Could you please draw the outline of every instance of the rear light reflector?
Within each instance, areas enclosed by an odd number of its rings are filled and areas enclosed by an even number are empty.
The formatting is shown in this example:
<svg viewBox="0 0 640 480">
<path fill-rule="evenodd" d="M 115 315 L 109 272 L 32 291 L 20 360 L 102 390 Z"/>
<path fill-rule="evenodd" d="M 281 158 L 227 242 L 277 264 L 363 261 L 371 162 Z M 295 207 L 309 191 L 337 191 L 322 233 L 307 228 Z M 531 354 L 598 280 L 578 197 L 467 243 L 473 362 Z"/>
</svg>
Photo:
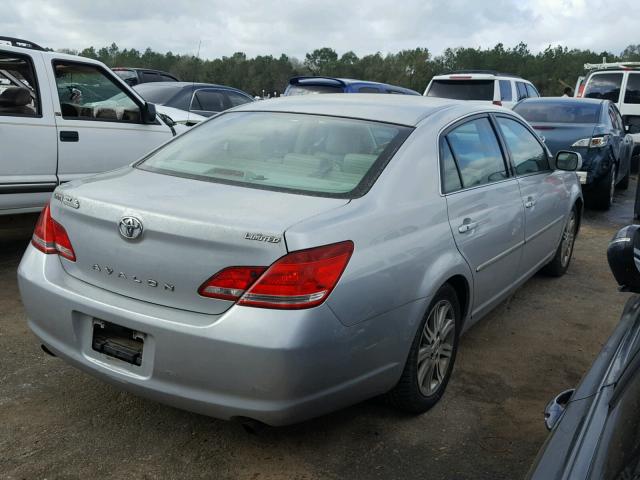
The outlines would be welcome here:
<svg viewBox="0 0 640 480">
<path fill-rule="evenodd" d="M 338 282 L 353 252 L 353 241 L 342 242 L 290 253 L 279 259 L 268 268 L 262 267 L 230 267 L 219 272 L 204 283 L 198 291 L 202 296 L 231 300 L 238 300 L 238 305 L 277 309 L 300 309 L 309 308 L 319 305 L 327 298 Z"/>
<path fill-rule="evenodd" d="M 50 214 L 50 207 L 48 203 L 41 213 L 37 221 L 31 242 L 34 247 L 46 254 L 57 254 L 75 263 L 76 259 L 74 251 L 67 233 L 63 226 L 53 220 Z"/>
<path fill-rule="evenodd" d="M 244 293 L 265 271 L 267 267 L 229 267 L 217 273 L 208 280 L 199 288 L 198 293 L 203 296 L 207 297 L 237 301 Z"/>
</svg>

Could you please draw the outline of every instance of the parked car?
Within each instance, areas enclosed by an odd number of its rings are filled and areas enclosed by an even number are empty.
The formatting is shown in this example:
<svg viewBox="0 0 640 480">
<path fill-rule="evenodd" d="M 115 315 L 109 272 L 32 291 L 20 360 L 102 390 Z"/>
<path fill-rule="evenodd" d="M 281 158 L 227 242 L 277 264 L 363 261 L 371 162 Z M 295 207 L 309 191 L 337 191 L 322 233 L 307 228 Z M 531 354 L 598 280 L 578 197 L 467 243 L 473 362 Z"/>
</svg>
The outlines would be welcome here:
<svg viewBox="0 0 640 480">
<path fill-rule="evenodd" d="M 111 69 L 122 79 L 131 86 L 132 86 L 144 83 L 155 82 L 178 82 L 179 80 L 177 77 L 169 73 L 163 71 L 151 69 L 140 68 L 115 67 Z"/>
<path fill-rule="evenodd" d="M 0 144 L 2 148 L 0 167 L 0 215 L 40 211 L 58 184 L 84 176 L 114 169 L 138 159 L 144 154 L 173 137 L 175 129 L 156 117 L 155 106 L 146 102 L 108 68 L 96 60 L 47 51 L 32 42 L 0 36 Z"/>
<path fill-rule="evenodd" d="M 379 93 L 413 95 L 421 95 L 413 90 L 383 83 L 369 81 L 330 77 L 310 76 L 301 76 L 291 78 L 283 96 L 315 94 L 322 93 Z"/>
<path fill-rule="evenodd" d="M 631 161 L 634 144 L 632 136 L 625 133 L 621 115 L 615 104 L 608 100 L 578 99 L 567 97 L 525 99 L 515 106 L 514 110 L 528 121 L 544 138 L 546 144 L 552 153 L 565 149 L 569 149 L 581 153 L 583 164 L 578 174 L 587 202 L 597 208 L 608 209 L 612 204 L 616 186 L 625 190 L 629 184 Z"/>
<path fill-rule="evenodd" d="M 512 74 L 486 70 L 459 70 L 446 74 L 434 76 L 424 92 L 424 96 L 484 102 L 511 108 L 519 101 L 526 98 L 536 98 L 540 96 L 534 85 L 529 81 Z"/>
<path fill-rule="evenodd" d="M 594 479 L 603 480 L 636 479 L 640 470 L 640 296 L 629 297 L 618 325 L 578 387 L 563 392 L 554 398 L 545 408 L 545 422 L 551 433 L 537 457 L 527 478 L 544 480 L 565 479 L 579 480 Z M 638 269 L 640 242 L 640 226 L 635 225 L 622 228 L 614 237 L 609 246 L 608 253 L 609 264 L 617 281 L 625 291 L 640 293 L 640 273 Z"/>
<path fill-rule="evenodd" d="M 194 113 L 204 117 L 208 117 L 233 107 L 255 101 L 250 95 L 240 90 L 230 87 L 214 84 L 182 82 L 157 82 L 138 85 L 134 89 L 146 100 L 155 104 Z"/>
<path fill-rule="evenodd" d="M 386 392 L 398 408 L 421 414 L 440 399 L 450 378 L 460 335 L 540 269 L 558 277 L 568 269 L 582 214 L 581 190 L 575 174 L 580 154 L 561 151 L 552 159 L 536 134 L 520 117 L 502 108 L 414 96 L 337 95 L 287 97 L 244 105 L 199 124 L 135 164 L 110 173 L 58 187 L 49 207 L 44 210 L 18 270 L 20 290 L 31 328 L 48 350 L 95 376 L 136 393 L 183 408 L 225 419 L 253 419 L 275 426 L 304 420 Z"/>
<path fill-rule="evenodd" d="M 633 136 L 635 146 L 633 155 L 640 155 L 640 62 L 624 62 L 622 63 L 585 64 L 585 69 L 590 70 L 575 96 L 586 98 L 606 99 L 614 102 L 621 113 L 625 130 Z"/>
</svg>

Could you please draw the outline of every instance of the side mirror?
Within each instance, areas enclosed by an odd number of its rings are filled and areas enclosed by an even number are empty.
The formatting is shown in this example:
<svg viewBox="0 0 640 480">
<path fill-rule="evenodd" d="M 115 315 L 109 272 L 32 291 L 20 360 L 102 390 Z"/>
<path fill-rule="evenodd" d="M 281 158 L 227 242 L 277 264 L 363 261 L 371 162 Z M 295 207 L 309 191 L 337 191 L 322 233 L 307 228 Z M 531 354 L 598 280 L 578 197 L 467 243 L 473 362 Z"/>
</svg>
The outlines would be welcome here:
<svg viewBox="0 0 640 480">
<path fill-rule="evenodd" d="M 152 124 L 156 122 L 156 109 L 155 104 L 146 102 L 141 109 L 142 123 L 147 124 Z"/>
<path fill-rule="evenodd" d="M 617 282 L 620 286 L 622 291 L 630 291 L 636 293 L 640 293 L 640 225 L 629 225 L 619 230 L 610 242 L 607 251 L 607 256 L 610 268 Z"/>
<path fill-rule="evenodd" d="M 576 152 L 570 151 L 558 151 L 555 158 L 556 168 L 560 170 L 569 171 L 574 171 L 579 170 L 582 166 L 582 159 L 581 154 Z"/>
</svg>

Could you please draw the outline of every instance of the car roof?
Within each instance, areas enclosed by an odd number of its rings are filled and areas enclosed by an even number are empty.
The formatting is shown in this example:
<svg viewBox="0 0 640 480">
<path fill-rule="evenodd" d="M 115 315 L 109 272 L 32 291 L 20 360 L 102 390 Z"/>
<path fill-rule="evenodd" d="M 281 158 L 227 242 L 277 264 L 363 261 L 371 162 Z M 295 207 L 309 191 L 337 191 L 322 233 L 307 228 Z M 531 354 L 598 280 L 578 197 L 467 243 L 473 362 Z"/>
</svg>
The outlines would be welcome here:
<svg viewBox="0 0 640 480">
<path fill-rule="evenodd" d="M 526 103 L 559 103 L 574 104 L 578 103 L 582 104 L 586 103 L 593 104 L 601 104 L 606 103 L 611 101 L 605 99 L 587 98 L 565 97 L 539 97 L 537 98 L 527 98 L 520 101 L 519 104 Z"/>
<path fill-rule="evenodd" d="M 416 126 L 422 121 L 433 114 L 450 109 L 453 116 L 488 111 L 507 112 L 503 108 L 476 104 L 469 102 L 440 98 L 408 95 L 354 94 L 339 94 L 328 94 L 289 96 L 242 105 L 233 109 L 234 112 L 243 111 L 255 111 L 312 114 L 352 118 L 411 126 Z"/>
<path fill-rule="evenodd" d="M 240 93 L 244 95 L 251 96 L 247 93 L 239 89 L 232 87 L 223 85 L 215 84 L 194 82 L 174 81 L 165 81 L 163 82 L 149 82 L 136 85 L 133 87 L 136 88 L 141 87 L 146 88 L 154 86 L 171 87 L 176 89 L 181 89 L 187 87 L 194 87 L 201 88 L 205 87 L 218 88 L 230 90 Z"/>
<path fill-rule="evenodd" d="M 481 80 L 485 80 L 496 79 L 501 77 L 523 81 L 530 83 L 529 81 L 517 75 L 509 73 L 492 70 L 486 70 L 467 69 L 463 70 L 457 70 L 433 76 L 433 79 L 442 80 L 468 79 L 472 80 L 476 79 Z M 464 76 L 464 79 L 459 77 Z"/>
<path fill-rule="evenodd" d="M 413 92 L 419 95 L 419 93 L 407 88 L 385 83 L 373 81 L 347 78 L 314 76 L 299 76 L 290 78 L 289 85 L 339 85 L 343 86 L 354 85 L 365 85 L 389 87 L 400 91 Z"/>
</svg>

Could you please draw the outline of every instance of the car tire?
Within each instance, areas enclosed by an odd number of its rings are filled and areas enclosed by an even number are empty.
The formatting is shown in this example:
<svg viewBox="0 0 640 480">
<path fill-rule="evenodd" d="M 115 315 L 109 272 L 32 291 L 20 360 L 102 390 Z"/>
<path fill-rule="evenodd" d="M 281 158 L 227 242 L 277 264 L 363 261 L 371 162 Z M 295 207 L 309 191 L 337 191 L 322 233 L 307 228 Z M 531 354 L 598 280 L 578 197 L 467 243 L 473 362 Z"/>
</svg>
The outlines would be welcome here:
<svg viewBox="0 0 640 480">
<path fill-rule="evenodd" d="M 460 305 L 456 292 L 451 285 L 445 284 L 438 290 L 420 324 L 414 339 L 400 379 L 396 385 L 387 395 L 387 399 L 397 408 L 412 414 L 421 414 L 433 407 L 443 395 L 451 375 L 456 356 L 462 317 Z"/>
<path fill-rule="evenodd" d="M 616 188 L 617 188 L 621 190 L 627 190 L 629 186 L 630 176 L 630 169 L 631 171 L 630 164 L 628 165 L 627 171 L 624 177 L 621 179 Z"/>
<path fill-rule="evenodd" d="M 563 231 L 560 243 L 552 260 L 544 267 L 542 271 L 549 276 L 558 277 L 563 276 L 569 268 L 573 252 L 578 226 L 578 213 L 575 205 L 571 210 Z"/>
<path fill-rule="evenodd" d="M 595 209 L 608 210 L 611 206 L 613 202 L 613 197 L 615 190 L 616 167 L 614 164 L 605 177 L 601 179 L 594 189 L 591 196 L 591 203 Z"/>
</svg>

